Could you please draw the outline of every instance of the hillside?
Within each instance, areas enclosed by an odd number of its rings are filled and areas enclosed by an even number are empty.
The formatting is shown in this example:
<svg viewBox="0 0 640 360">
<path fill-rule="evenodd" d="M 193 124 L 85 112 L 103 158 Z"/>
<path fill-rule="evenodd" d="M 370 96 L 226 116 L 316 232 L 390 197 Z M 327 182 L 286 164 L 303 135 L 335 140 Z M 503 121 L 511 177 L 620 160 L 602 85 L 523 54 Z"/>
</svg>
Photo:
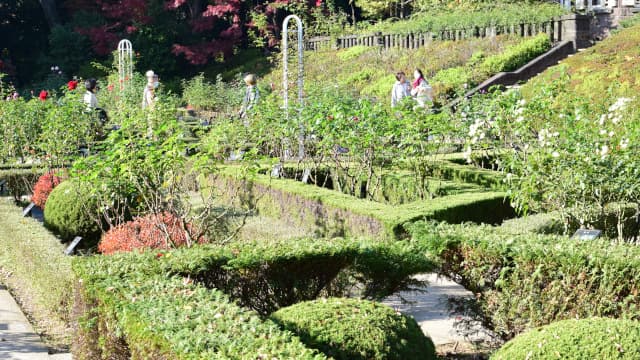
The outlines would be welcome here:
<svg viewBox="0 0 640 360">
<path fill-rule="evenodd" d="M 570 78 L 569 90 L 577 95 L 596 102 L 604 98 L 603 94 L 609 92 L 616 97 L 633 97 L 640 91 L 640 25 L 633 25 L 618 32 L 596 45 L 562 61 L 559 65 L 552 67 L 531 80 L 522 88 L 525 96 L 529 97 L 539 87 L 566 71 Z"/>
</svg>

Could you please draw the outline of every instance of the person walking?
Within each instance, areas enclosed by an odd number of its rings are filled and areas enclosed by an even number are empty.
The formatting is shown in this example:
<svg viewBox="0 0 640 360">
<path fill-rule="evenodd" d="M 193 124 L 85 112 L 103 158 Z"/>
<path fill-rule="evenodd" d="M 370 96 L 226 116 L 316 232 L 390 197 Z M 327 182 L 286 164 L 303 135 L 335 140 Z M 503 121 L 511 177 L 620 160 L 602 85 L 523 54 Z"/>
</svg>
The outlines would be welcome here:
<svg viewBox="0 0 640 360">
<path fill-rule="evenodd" d="M 396 81 L 393 86 L 391 94 L 391 107 L 395 107 L 403 98 L 410 96 L 411 89 L 409 83 L 406 78 L 405 72 L 397 72 L 395 75 Z"/>
<path fill-rule="evenodd" d="M 97 98 L 95 94 L 97 83 L 96 79 L 90 78 L 85 81 L 85 87 L 86 91 L 83 97 L 83 100 L 87 107 L 87 111 L 91 111 L 98 108 L 98 103 Z"/>
<path fill-rule="evenodd" d="M 244 81 L 247 87 L 245 93 L 242 106 L 239 112 L 239 117 L 244 119 L 247 115 L 247 112 L 254 107 L 259 99 L 259 93 L 257 85 L 257 76 L 253 74 L 249 74 L 244 77 Z"/>
<path fill-rule="evenodd" d="M 424 77 L 422 71 L 419 69 L 415 69 L 414 74 L 414 80 L 412 84 L 411 95 L 414 97 L 418 104 L 416 107 L 423 108 L 426 106 L 426 102 L 432 102 L 432 89 Z"/>
<path fill-rule="evenodd" d="M 147 83 L 144 89 L 143 94 L 142 109 L 152 109 L 156 99 L 156 92 L 159 85 L 159 76 L 152 71 L 151 69 L 146 72 Z"/>
</svg>

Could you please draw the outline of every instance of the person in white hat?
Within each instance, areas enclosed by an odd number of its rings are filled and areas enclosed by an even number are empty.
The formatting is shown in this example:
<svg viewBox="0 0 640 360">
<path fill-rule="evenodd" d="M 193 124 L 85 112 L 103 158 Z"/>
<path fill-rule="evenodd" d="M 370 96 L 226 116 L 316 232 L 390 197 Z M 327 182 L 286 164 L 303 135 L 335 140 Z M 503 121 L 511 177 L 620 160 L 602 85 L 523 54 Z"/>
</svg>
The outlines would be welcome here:
<svg viewBox="0 0 640 360">
<path fill-rule="evenodd" d="M 147 79 L 147 83 L 144 88 L 143 95 L 142 108 L 145 109 L 147 108 L 152 109 L 155 101 L 155 92 L 159 85 L 159 79 L 158 75 L 153 72 L 152 70 L 148 70 L 145 75 Z"/>
</svg>

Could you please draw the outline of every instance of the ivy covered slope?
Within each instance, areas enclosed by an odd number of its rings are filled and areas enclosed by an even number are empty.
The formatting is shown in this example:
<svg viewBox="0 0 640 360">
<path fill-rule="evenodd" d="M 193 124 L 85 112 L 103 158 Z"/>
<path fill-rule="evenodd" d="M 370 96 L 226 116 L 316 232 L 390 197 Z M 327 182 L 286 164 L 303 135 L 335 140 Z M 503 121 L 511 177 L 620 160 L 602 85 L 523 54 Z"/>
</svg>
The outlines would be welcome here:
<svg viewBox="0 0 640 360">
<path fill-rule="evenodd" d="M 629 27 L 625 28 L 592 47 L 563 61 L 558 65 L 550 68 L 523 86 L 523 92 L 527 97 L 536 93 L 537 89 L 566 71 L 571 76 L 571 84 L 568 91 L 597 103 L 607 98 L 604 95 L 610 92 L 613 97 L 629 97 L 637 94 L 640 89 L 640 53 L 638 49 L 640 45 L 640 25 L 630 22 Z"/>
<path fill-rule="evenodd" d="M 334 239 L 325 241 L 300 239 L 294 242 L 232 244 L 228 246 L 200 246 L 165 252 L 128 253 L 75 259 L 73 268 L 77 276 L 75 312 L 80 325 L 75 336 L 74 353 L 79 359 L 92 359 L 111 356 L 163 359 L 219 358 L 224 359 L 253 358 L 325 358 L 320 354 L 307 348 L 289 332 L 282 331 L 272 322 L 263 320 L 258 314 L 267 315 L 278 309 L 328 293 L 342 295 L 355 285 L 351 279 L 359 279 L 363 298 L 381 298 L 411 284 L 411 274 L 432 270 L 434 264 L 427 256 L 415 253 L 404 244 Z M 122 330 L 113 334 L 113 328 Z"/>
</svg>

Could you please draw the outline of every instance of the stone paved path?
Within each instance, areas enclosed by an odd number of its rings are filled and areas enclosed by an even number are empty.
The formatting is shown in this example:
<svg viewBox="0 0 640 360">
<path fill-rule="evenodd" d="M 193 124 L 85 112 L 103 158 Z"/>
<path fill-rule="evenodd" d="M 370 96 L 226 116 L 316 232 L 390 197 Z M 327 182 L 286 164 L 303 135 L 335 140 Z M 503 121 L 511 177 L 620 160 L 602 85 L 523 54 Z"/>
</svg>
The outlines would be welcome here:
<svg viewBox="0 0 640 360">
<path fill-rule="evenodd" d="M 455 331 L 454 325 L 456 314 L 450 315 L 448 310 L 447 301 L 447 297 L 469 297 L 473 294 L 460 285 L 444 277 L 439 277 L 435 274 L 422 274 L 415 276 L 420 280 L 426 280 L 430 283 L 426 288 L 426 292 L 401 292 L 400 295 L 411 303 L 404 305 L 396 294 L 383 300 L 384 303 L 401 312 L 406 315 L 412 316 L 418 323 L 425 334 L 430 336 L 435 345 L 482 340 L 485 336 L 479 327 L 480 334 L 471 339 L 466 339 Z"/>
<path fill-rule="evenodd" d="M 32 327 L 10 294 L 4 286 L 0 285 L 0 359 L 5 360 L 71 360 L 71 354 L 63 354 L 49 355 L 47 347 L 42 342 L 40 338 L 34 331 Z"/>
</svg>

